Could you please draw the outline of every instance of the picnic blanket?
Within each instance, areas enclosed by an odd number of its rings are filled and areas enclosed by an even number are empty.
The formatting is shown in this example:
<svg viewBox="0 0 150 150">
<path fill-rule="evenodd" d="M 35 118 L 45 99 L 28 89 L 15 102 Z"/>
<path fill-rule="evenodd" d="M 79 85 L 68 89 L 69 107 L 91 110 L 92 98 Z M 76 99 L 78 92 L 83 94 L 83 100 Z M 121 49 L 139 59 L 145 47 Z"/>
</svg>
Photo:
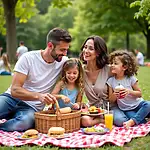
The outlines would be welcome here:
<svg viewBox="0 0 150 150">
<path fill-rule="evenodd" d="M 40 136 L 39 139 L 35 139 L 23 140 L 18 139 L 18 136 L 22 134 L 22 133 L 16 131 L 14 132 L 5 132 L 1 130 L 0 131 L 0 143 L 1 145 L 10 146 L 19 146 L 27 144 L 32 145 L 37 145 L 42 146 L 46 144 L 50 144 L 55 146 L 67 148 L 86 148 L 99 147 L 107 143 L 110 143 L 118 146 L 122 146 L 126 143 L 130 142 L 132 139 L 133 138 L 146 136 L 150 131 L 150 121 L 145 124 L 143 124 L 133 127 L 128 128 L 130 129 L 126 129 L 123 127 L 114 127 L 112 131 L 107 133 L 103 135 L 87 135 L 83 133 L 81 129 L 79 131 L 71 133 L 68 134 L 68 137 L 60 140 L 58 140 L 54 138 L 48 137 L 47 134 L 44 134 L 40 133 L 39 136 Z M 103 126 L 103 124 L 99 124 L 98 126 Z"/>
</svg>

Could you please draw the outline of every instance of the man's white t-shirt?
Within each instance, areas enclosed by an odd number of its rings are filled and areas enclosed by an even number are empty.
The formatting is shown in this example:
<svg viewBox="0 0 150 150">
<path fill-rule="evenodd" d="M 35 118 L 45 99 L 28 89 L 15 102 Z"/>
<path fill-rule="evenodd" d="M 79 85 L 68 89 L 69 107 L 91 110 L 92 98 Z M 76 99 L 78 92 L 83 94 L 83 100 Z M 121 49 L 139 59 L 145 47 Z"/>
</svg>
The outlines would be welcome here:
<svg viewBox="0 0 150 150">
<path fill-rule="evenodd" d="M 136 57 L 139 65 L 144 65 L 144 57 L 142 53 L 140 52 L 139 51 Z"/>
<path fill-rule="evenodd" d="M 17 62 L 15 66 L 14 71 L 17 72 L 27 75 L 27 78 L 23 86 L 23 87 L 29 91 L 33 92 L 46 93 L 50 93 L 52 90 L 59 76 L 62 69 L 64 62 L 69 58 L 65 56 L 63 57 L 61 62 L 54 61 L 54 62 L 49 64 L 44 61 L 41 55 L 41 51 L 39 50 L 37 51 L 32 51 L 24 54 Z M 45 105 L 46 104 L 41 103 L 41 101 L 38 101 L 33 100 L 29 101 L 23 101 L 38 111 L 43 109 Z M 8 87 L 10 88 L 5 92 L 11 94 L 10 89 L 12 87 Z"/>
<path fill-rule="evenodd" d="M 21 55 L 27 52 L 28 52 L 28 48 L 25 46 L 21 46 L 17 48 L 18 60 L 21 56 Z"/>
</svg>

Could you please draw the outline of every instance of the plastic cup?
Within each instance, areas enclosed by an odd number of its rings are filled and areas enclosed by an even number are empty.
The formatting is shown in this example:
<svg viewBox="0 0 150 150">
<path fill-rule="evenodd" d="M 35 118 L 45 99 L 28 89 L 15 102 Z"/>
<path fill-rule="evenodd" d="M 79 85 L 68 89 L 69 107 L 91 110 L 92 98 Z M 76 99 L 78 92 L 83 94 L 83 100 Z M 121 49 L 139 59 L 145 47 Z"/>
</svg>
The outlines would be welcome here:
<svg viewBox="0 0 150 150">
<path fill-rule="evenodd" d="M 113 127 L 113 111 L 109 111 L 109 114 L 108 112 L 104 115 L 105 117 L 105 127 L 109 129 L 111 131 Z"/>
</svg>

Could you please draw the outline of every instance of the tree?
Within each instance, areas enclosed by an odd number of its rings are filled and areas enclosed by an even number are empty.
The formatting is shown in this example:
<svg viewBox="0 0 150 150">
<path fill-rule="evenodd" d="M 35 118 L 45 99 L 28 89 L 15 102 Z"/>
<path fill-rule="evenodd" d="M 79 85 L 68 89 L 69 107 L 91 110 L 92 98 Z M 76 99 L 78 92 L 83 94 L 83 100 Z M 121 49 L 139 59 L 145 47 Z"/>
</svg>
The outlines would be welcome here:
<svg viewBox="0 0 150 150">
<path fill-rule="evenodd" d="M 147 42 L 147 58 L 150 58 L 150 1 L 148 0 L 143 0 L 139 1 L 136 1 L 132 3 L 131 3 L 130 7 L 132 8 L 133 7 L 139 6 L 139 11 L 135 13 L 135 20 L 136 18 L 138 22 L 141 26 L 140 20 L 142 19 L 146 20 L 144 21 L 145 23 L 145 27 L 146 29 L 142 31 L 146 38 Z"/>
<path fill-rule="evenodd" d="M 35 3 L 34 0 L 1 0 L 0 2 L 2 2 L 4 9 L 4 14 L 0 14 L 0 16 L 4 15 L 6 17 L 2 19 L 4 23 L 6 20 L 6 46 L 8 55 L 10 59 L 10 62 L 15 62 L 16 46 L 16 17 L 18 17 L 20 18 L 20 22 L 27 22 L 27 20 L 31 18 L 31 17 L 37 13 L 37 11 L 35 7 Z M 4 31 L 3 26 L 1 26 L 1 31 Z M 3 13 L 2 4 L 0 9 L 2 10 Z"/>
<path fill-rule="evenodd" d="M 133 18 L 135 13 L 138 9 L 137 7 L 131 8 L 130 9 L 130 4 L 134 1 L 132 0 L 93 0 L 95 1 L 89 0 L 85 0 L 87 1 L 79 1 L 78 10 L 78 15 L 75 19 L 74 28 L 70 31 L 74 34 L 75 33 L 80 33 L 80 35 L 86 35 L 85 31 L 91 34 L 95 34 L 103 36 L 106 40 L 110 34 L 119 32 L 126 33 L 127 40 L 125 41 L 129 41 L 129 37 L 130 34 L 139 32 L 148 33 L 148 35 L 150 35 L 147 27 L 148 23 L 143 19 L 142 18 L 138 20 Z M 81 24 L 84 24 L 82 31 L 81 28 Z M 81 22 L 79 22 L 77 18 L 80 18 Z M 148 42 L 150 40 L 146 37 Z M 130 42 L 125 42 L 128 43 L 127 45 L 129 45 L 129 43 Z M 128 48 L 129 48 L 129 46 L 125 46 Z"/>
<path fill-rule="evenodd" d="M 135 13 L 135 18 L 139 19 L 137 18 L 141 17 L 145 17 L 146 21 L 147 19 L 149 24 L 150 24 L 150 1 L 148 0 L 143 0 L 139 1 L 136 1 L 130 4 L 130 6 L 131 8 L 137 6 L 139 6 L 139 11 Z"/>
<path fill-rule="evenodd" d="M 35 2 L 40 0 L 0 0 L 0 18 L 2 23 L 1 23 L 0 27 L 0 31 L 4 34 L 5 34 L 5 31 L 3 27 L 5 24 L 6 21 L 6 38 L 7 44 L 6 44 L 8 55 L 10 59 L 10 62 L 15 62 L 16 44 L 16 17 L 19 18 L 20 18 L 20 23 L 24 22 L 25 23 L 33 16 L 38 12 L 36 8 Z M 56 7 L 62 7 L 60 8 L 67 6 L 71 4 L 71 1 L 69 0 L 53 0 L 53 6 Z M 5 15 L 5 19 L 4 17 Z"/>
</svg>

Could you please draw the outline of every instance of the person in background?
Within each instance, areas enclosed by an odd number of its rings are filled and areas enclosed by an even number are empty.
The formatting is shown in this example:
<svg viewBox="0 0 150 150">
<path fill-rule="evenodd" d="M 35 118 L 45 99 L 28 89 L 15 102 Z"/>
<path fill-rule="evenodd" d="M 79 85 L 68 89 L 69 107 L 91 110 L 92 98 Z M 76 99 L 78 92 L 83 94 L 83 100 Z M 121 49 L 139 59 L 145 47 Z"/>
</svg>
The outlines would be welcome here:
<svg viewBox="0 0 150 150">
<path fill-rule="evenodd" d="M 139 66 L 144 66 L 144 57 L 142 53 L 138 50 L 137 49 L 135 50 L 137 62 Z"/>
<path fill-rule="evenodd" d="M 5 53 L 3 53 L 1 58 L 0 59 L 0 75 L 12 75 L 10 65 L 7 54 Z"/>
<path fill-rule="evenodd" d="M 9 131 L 9 132 L 16 131 L 24 131 L 30 128 L 34 128 L 35 119 L 34 114 L 35 112 L 43 110 L 45 104 L 49 105 L 56 102 L 56 98 L 50 94 L 58 78 L 61 71 L 63 65 L 66 60 L 68 60 L 67 53 L 71 40 L 72 39 L 70 35 L 67 31 L 60 28 L 51 29 L 47 35 L 46 47 L 45 50 L 41 50 L 31 51 L 24 54 L 17 62 L 14 69 L 14 73 L 12 81 L 12 85 L 10 86 L 6 92 L 0 95 L 0 119 L 6 119 L 6 122 L 0 124 L 0 130 Z"/>
<path fill-rule="evenodd" d="M 84 64 L 83 69 L 84 67 L 84 79 L 85 84 L 84 88 L 85 94 L 88 100 L 88 105 L 91 106 L 95 106 L 99 108 L 107 109 L 108 96 L 108 92 L 106 82 L 107 80 L 110 76 L 110 69 L 108 64 L 108 60 L 107 47 L 105 42 L 101 37 L 97 36 L 89 36 L 84 42 L 81 48 L 82 51 L 80 57 Z M 85 127 L 92 126 L 98 123 L 100 123 L 104 122 L 104 119 L 102 115 L 101 117 L 103 118 L 98 117 L 82 116 L 81 121 L 81 125 Z"/>
<path fill-rule="evenodd" d="M 76 110 L 80 108 L 80 105 L 82 101 L 83 91 L 83 72 L 82 65 L 79 59 L 75 58 L 71 58 L 64 63 L 62 71 L 62 76 L 60 80 L 56 85 L 54 89 L 51 94 L 55 96 L 58 100 L 58 103 L 60 108 L 69 107 Z"/>
<path fill-rule="evenodd" d="M 20 41 L 19 46 L 17 49 L 16 54 L 17 58 L 19 59 L 24 53 L 28 52 L 28 48 L 24 45 L 24 41 Z"/>
<path fill-rule="evenodd" d="M 146 122 L 145 118 L 150 116 L 150 101 L 145 101 L 143 100 L 141 90 L 138 85 L 138 79 L 133 75 L 136 75 L 138 69 L 135 57 L 133 55 L 131 52 L 118 50 L 119 51 L 115 51 L 110 54 L 110 61 L 112 74 L 114 74 L 114 76 L 110 77 L 107 82 L 107 83 L 109 87 L 109 100 L 113 102 L 117 101 L 118 107 L 118 109 L 114 109 L 114 124 L 118 126 L 123 126 L 126 128 Z M 120 86 L 121 84 L 120 90 L 116 87 Z"/>
</svg>

